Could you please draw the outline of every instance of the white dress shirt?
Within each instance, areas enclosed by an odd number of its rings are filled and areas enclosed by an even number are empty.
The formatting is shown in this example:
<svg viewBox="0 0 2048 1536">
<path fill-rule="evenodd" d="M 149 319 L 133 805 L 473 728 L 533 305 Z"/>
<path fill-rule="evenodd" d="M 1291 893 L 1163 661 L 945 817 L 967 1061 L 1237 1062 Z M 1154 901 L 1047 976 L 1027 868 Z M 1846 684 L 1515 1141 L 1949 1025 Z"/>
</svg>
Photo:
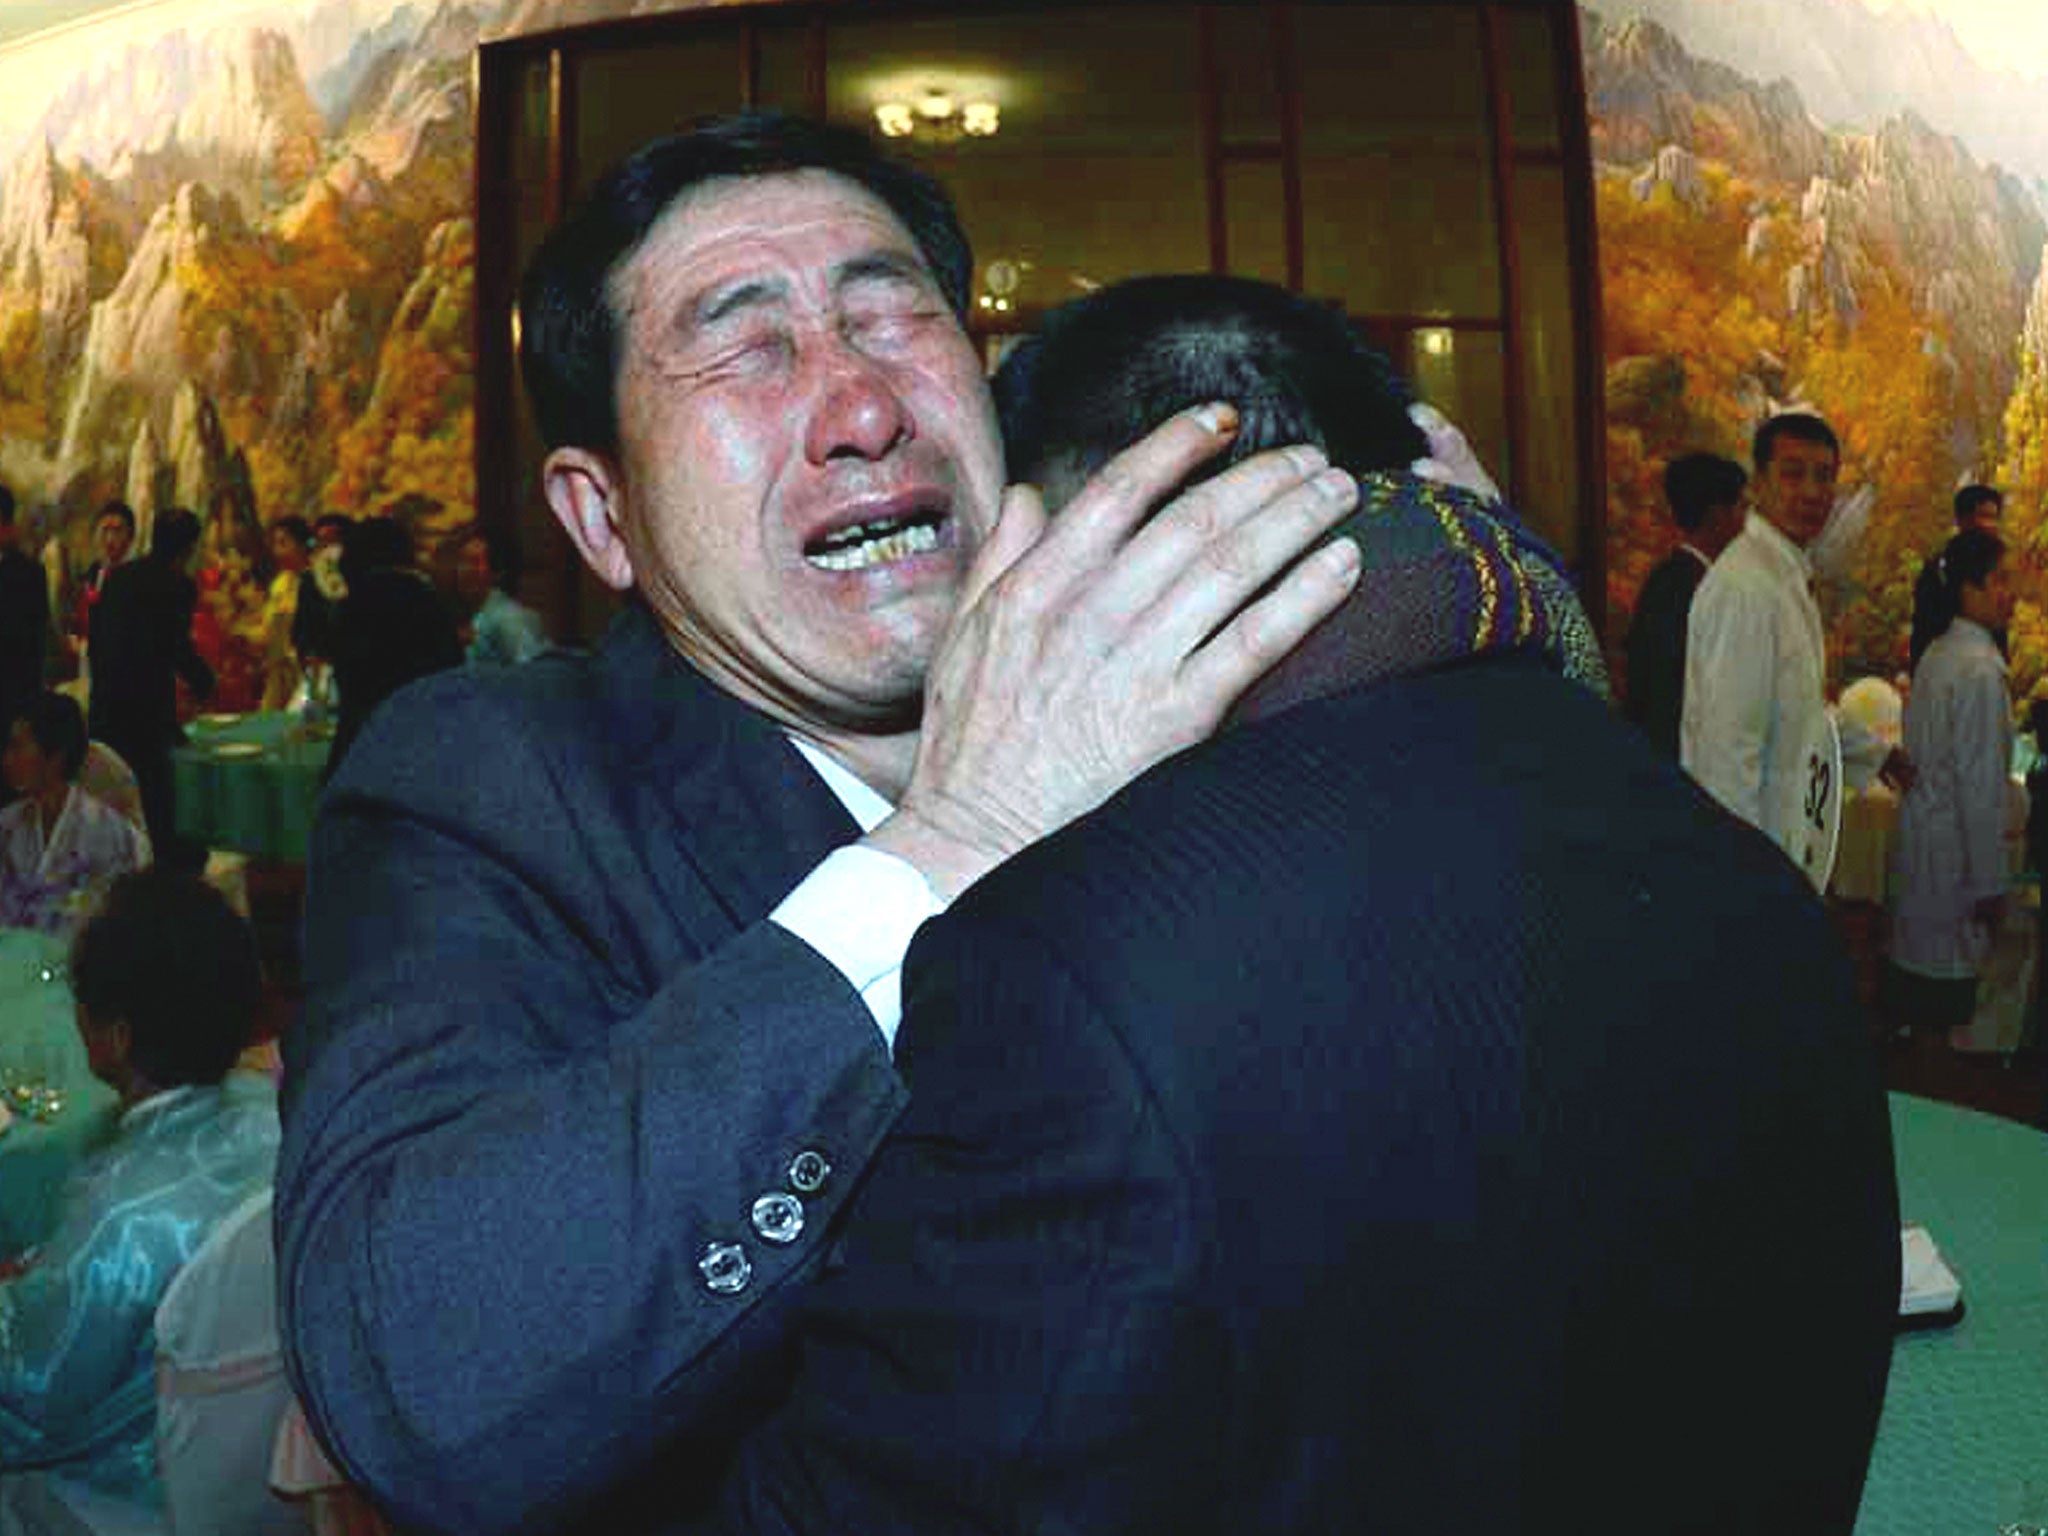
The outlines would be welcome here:
<svg viewBox="0 0 2048 1536">
<path fill-rule="evenodd" d="M 2009 885 L 2006 833 L 2015 795 L 2008 776 L 2014 739 L 2006 666 L 1988 629 L 1960 616 L 1927 648 L 1917 669 L 1906 713 L 1906 746 L 1919 774 L 1911 792 L 1902 798 L 1897 845 L 1899 884 L 1892 939 L 1893 958 L 1902 968 L 1939 979 L 1975 976 L 1989 936 L 1969 915 L 1976 902 L 2005 893 Z"/>
<path fill-rule="evenodd" d="M 770 914 L 771 920 L 816 950 L 845 975 L 867 1005 L 891 1052 L 901 1016 L 900 982 L 902 962 L 918 925 L 945 909 L 921 873 L 905 859 L 857 844 L 830 853 Z M 810 743 L 791 736 L 793 744 L 830 787 L 865 834 L 893 813 L 893 806 L 850 771 Z"/>
<path fill-rule="evenodd" d="M 1828 709 L 1824 692 L 1826 654 L 1821 615 L 1810 588 L 1812 569 L 1806 553 L 1763 517 L 1751 513 L 1742 532 L 1712 564 L 1701 582 L 1690 611 L 1680 761 L 1699 783 L 1738 816 L 1763 830 L 1796 859 L 1807 778 L 1804 754 L 1819 735 Z M 1838 719 L 1846 775 L 1860 785 L 1868 782 L 1888 754 L 1886 744 L 1852 721 Z"/>
</svg>

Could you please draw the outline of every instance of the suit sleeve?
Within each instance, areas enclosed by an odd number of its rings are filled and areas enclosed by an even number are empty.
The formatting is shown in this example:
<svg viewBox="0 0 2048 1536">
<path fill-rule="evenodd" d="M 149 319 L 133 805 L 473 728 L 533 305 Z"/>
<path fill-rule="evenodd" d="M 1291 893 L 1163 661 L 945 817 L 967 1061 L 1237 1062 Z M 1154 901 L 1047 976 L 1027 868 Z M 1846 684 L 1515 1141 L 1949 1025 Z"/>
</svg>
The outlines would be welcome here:
<svg viewBox="0 0 2048 1536">
<path fill-rule="evenodd" d="M 191 634 L 198 599 L 196 586 L 187 578 L 180 577 L 174 586 L 165 607 L 167 631 L 163 638 L 165 653 L 171 657 L 175 670 L 186 682 L 195 697 L 204 699 L 212 694 L 216 682 L 212 670 L 198 653 Z"/>
<path fill-rule="evenodd" d="M 411 778 L 403 778 L 392 732 L 367 734 L 323 807 L 308 872 L 305 1018 L 287 1042 L 288 1096 L 277 1200 L 281 1311 L 294 1384 L 325 1445 L 406 1529 L 478 1536 L 529 1529 L 611 1529 L 600 1503 L 660 1469 L 671 1490 L 686 1486 L 779 1366 L 789 1302 L 814 1267 L 822 1232 L 900 1107 L 903 1092 L 862 1001 L 827 961 L 769 922 L 694 923 L 692 959 L 644 992 L 627 925 L 602 926 L 609 863 L 642 856 L 635 848 L 604 848 L 574 869 L 575 895 L 547 850 L 580 847 L 579 796 L 551 781 L 549 763 L 485 711 L 441 713 L 438 740 L 413 739 Z M 777 1245 L 755 1230 L 755 1202 L 792 1189 L 794 1157 L 819 1152 L 831 1170 L 822 1188 L 803 1194 L 801 1232 Z M 751 1273 L 725 1290 L 701 1266 L 713 1245 L 729 1245 Z"/>
<path fill-rule="evenodd" d="M 1720 584 L 1708 581 L 1695 599 L 1690 618 L 1681 733 L 1681 761 L 1688 772 L 1723 805 L 1752 825 L 1763 825 L 1762 786 L 1764 753 L 1772 716 L 1775 669 L 1775 599 L 1770 595 L 1731 581 Z"/>
<path fill-rule="evenodd" d="M 689 1529 L 717 1533 L 1153 1531 L 1199 1528 L 1215 1504 L 1213 1474 L 1226 1457 L 1171 1407 L 1225 1396 L 1228 1352 L 1221 1323 L 1192 1301 L 1205 1257 L 1203 1195 L 1144 1082 L 1052 945 L 1010 923 L 982 926 L 956 912 L 925 926 L 905 966 L 910 988 L 898 1051 L 913 1100 L 852 1207 L 825 1275 L 805 1299 L 803 1364 L 783 1410 L 745 1445 L 717 1509 Z"/>
</svg>

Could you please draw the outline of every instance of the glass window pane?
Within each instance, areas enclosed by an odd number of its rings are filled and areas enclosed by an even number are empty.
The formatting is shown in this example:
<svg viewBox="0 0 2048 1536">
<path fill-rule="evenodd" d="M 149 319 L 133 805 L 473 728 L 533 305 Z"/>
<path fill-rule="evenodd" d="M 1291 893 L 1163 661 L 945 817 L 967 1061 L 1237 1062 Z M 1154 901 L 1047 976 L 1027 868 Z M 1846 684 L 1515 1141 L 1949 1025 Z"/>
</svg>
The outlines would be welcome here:
<svg viewBox="0 0 2048 1536">
<path fill-rule="evenodd" d="M 1306 141 L 1325 153 L 1359 145 L 1447 137 L 1476 144 L 1485 142 L 1488 113 L 1481 28 L 1476 5 L 1302 5 L 1294 8 L 1295 56 L 1301 87 Z"/>
<path fill-rule="evenodd" d="M 1506 416 L 1504 350 L 1499 332 L 1428 327 L 1408 332 L 1405 347 L 1395 354 L 1420 398 L 1440 410 L 1457 425 L 1495 481 L 1505 487 L 1512 479 Z M 1549 537 L 1553 531 L 1532 516 L 1529 520 Z"/>
<path fill-rule="evenodd" d="M 1278 160 L 1225 162 L 1223 174 L 1227 267 L 1230 272 L 1283 285 L 1287 283 L 1283 170 Z"/>
<path fill-rule="evenodd" d="M 1551 538 L 1568 560 L 1577 563 L 1577 517 L 1580 494 L 1576 445 L 1579 426 L 1574 364 L 1578 342 L 1574 321 L 1564 172 L 1559 167 L 1523 165 L 1514 174 L 1512 212 L 1517 230 L 1523 395 L 1527 424 L 1524 471 L 1518 488 L 1524 516 Z"/>
<path fill-rule="evenodd" d="M 1501 308 L 1500 273 L 1490 159 L 1477 148 L 1465 151 L 1448 148 L 1304 155 L 1302 170 L 1305 288 L 1320 296 L 1339 299 L 1353 312 L 1495 319 Z"/>
<path fill-rule="evenodd" d="M 1217 5 L 1212 7 L 1222 140 L 1227 145 L 1251 143 L 1277 144 L 1281 134 L 1281 114 L 1272 10 L 1264 6 Z"/>
<path fill-rule="evenodd" d="M 813 98 L 811 25 L 806 21 L 763 23 L 756 26 L 756 102 L 758 106 L 811 115 L 820 108 Z"/>
<path fill-rule="evenodd" d="M 570 139 L 578 185 L 587 185 L 618 160 L 648 140 L 677 130 L 703 114 L 737 109 L 742 104 L 746 63 L 741 29 L 734 23 L 707 23 L 680 39 L 570 52 L 578 111 Z"/>
<path fill-rule="evenodd" d="M 1185 7 L 1130 5 L 1089 8 L 1081 25 L 1076 12 L 980 11 L 951 18 L 833 18 L 828 31 L 828 116 L 872 127 L 875 107 L 888 100 L 913 104 L 935 90 L 961 103 L 986 99 L 999 109 L 999 131 L 992 137 L 958 136 L 951 143 L 914 137 L 895 140 L 906 156 L 938 176 L 954 195 L 980 261 L 979 293 L 1009 306 L 1004 323 L 1122 276 L 1154 271 L 1207 270 L 1207 201 L 1202 169 L 1194 14 Z M 987 283 L 993 267 L 1000 293 Z"/>
<path fill-rule="evenodd" d="M 1556 44 L 1551 13 L 1539 10 L 1505 9 L 1500 13 L 1504 24 L 1503 43 L 1506 85 L 1510 100 L 1512 142 L 1516 149 L 1557 149 L 1560 145 Z"/>
</svg>

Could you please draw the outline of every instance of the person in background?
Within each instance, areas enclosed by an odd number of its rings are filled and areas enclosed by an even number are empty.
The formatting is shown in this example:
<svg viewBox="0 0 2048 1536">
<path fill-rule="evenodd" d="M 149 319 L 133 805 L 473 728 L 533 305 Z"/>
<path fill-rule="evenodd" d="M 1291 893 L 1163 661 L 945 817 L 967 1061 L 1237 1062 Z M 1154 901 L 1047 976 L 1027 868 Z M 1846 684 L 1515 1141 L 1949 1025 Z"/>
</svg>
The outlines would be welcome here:
<svg viewBox="0 0 2048 1536">
<path fill-rule="evenodd" d="M 137 521 L 133 509 L 121 500 L 109 500 L 95 513 L 92 535 L 95 558 L 81 574 L 72 601 L 66 631 L 73 654 L 79 658 L 82 670 L 87 664 L 92 615 L 111 573 L 128 560 L 136 539 Z"/>
<path fill-rule="evenodd" d="M 21 549 L 15 499 L 11 490 L 0 484 L 0 722 L 10 722 L 42 690 L 50 623 L 50 599 L 44 571 L 39 561 Z M 7 794 L 0 792 L 0 804 L 6 803 Z"/>
<path fill-rule="evenodd" d="M 1909 670 L 1916 669 L 1931 643 L 1946 631 L 1955 613 L 1948 606 L 1948 588 L 1941 565 L 1940 552 L 1924 563 L 1915 581 L 1909 648 Z M 1995 487 L 1973 483 L 1958 489 L 1952 501 L 1957 531 L 1978 528 L 1996 535 L 2002 520 L 2004 494 Z M 1994 635 L 2002 654 L 2006 647 L 2003 630 Z"/>
<path fill-rule="evenodd" d="M 303 518 L 291 514 L 272 524 L 267 537 L 274 570 L 262 615 L 264 681 L 260 709 L 281 710 L 294 697 L 304 674 L 292 639 L 302 582 L 309 565 L 313 537 L 311 529 Z"/>
<path fill-rule="evenodd" d="M 92 644 L 93 671 L 89 713 L 91 736 L 114 750 L 135 772 L 150 839 L 158 859 L 193 868 L 203 861 L 204 850 L 184 847 L 176 833 L 171 753 L 185 737 L 179 722 L 178 682 L 182 679 L 197 700 L 211 696 L 215 677 L 195 648 L 192 631 L 199 592 L 190 572 L 201 537 L 201 522 L 191 510 L 174 508 L 158 515 L 148 555 L 118 568 L 108 577 L 93 619 Z"/>
<path fill-rule="evenodd" d="M 69 972 L 92 1074 L 118 1092 L 122 1111 L 111 1141 L 73 1172 L 54 1234 L 0 1285 L 0 1469 L 37 1469 L 131 1503 L 163 1519 L 155 1450 L 154 1312 L 166 1289 L 220 1220 L 273 1179 L 279 1135 L 275 1090 L 267 1077 L 231 1070 L 254 1031 L 262 980 L 254 935 L 218 892 L 192 876 L 159 868 L 123 875 L 75 942 Z"/>
<path fill-rule="evenodd" d="M 414 565 L 414 548 L 402 522 L 393 517 L 380 515 L 355 524 L 348 532 L 341 567 L 346 594 L 337 608 L 329 642 L 338 701 L 335 735 L 326 770 L 329 777 L 340 764 L 369 714 L 408 682 L 462 663 L 462 651 L 453 617 L 425 573 Z"/>
<path fill-rule="evenodd" d="M 1795 411 L 1774 416 L 1760 426 L 1754 438 L 1754 511 L 1699 585 L 1689 621 L 1681 733 L 1681 765 L 1724 806 L 1771 837 L 1797 863 L 1803 862 L 1807 817 L 1804 804 L 1815 769 L 1808 755 L 1819 751 L 1828 731 L 1825 638 L 1806 549 L 1824 530 L 1833 507 L 1840 462 L 1840 442 L 1825 420 Z M 1911 782 L 1910 755 L 1887 747 L 1849 721 L 1840 726 L 1844 768 L 1865 783 L 1873 772 L 1900 788 Z"/>
<path fill-rule="evenodd" d="M 1662 482 L 1669 511 L 1682 536 L 1679 545 L 1648 575 L 1641 589 L 1626 641 L 1626 713 L 1667 757 L 1678 760 L 1689 618 L 1695 592 L 1713 562 L 1742 529 L 1746 508 L 1747 473 L 1731 459 L 1704 452 L 1685 455 L 1668 464 Z"/>
<path fill-rule="evenodd" d="M 455 583 L 458 596 L 470 614 L 465 655 L 470 663 L 513 664 L 527 661 L 544 652 L 550 643 L 540 615 L 512 596 L 522 568 L 516 541 L 502 528 L 477 529 L 464 534 L 456 545 Z"/>
<path fill-rule="evenodd" d="M 49 690 L 31 698 L 11 719 L 0 767 L 11 790 L 19 797 L 0 814 L 0 926 L 31 928 L 54 934 L 73 933 L 114 878 L 151 863 L 150 841 L 141 829 L 78 785 L 88 746 L 85 720 L 75 700 Z"/>
<path fill-rule="evenodd" d="M 2002 540 L 1981 527 L 1959 532 L 1938 558 L 1944 577 L 1943 605 L 1954 617 L 1921 657 L 1906 715 L 1906 746 L 1919 772 L 1913 792 L 1902 801 L 1897 837 L 1898 884 L 1891 935 L 1892 1022 L 1895 1026 L 1944 1031 L 1969 1024 L 1975 1010 L 1979 971 L 2009 907 L 2012 875 L 2005 847 L 2012 806 L 2009 777 L 2013 756 L 2013 732 L 2006 666 L 1994 636 L 2010 622 L 2015 601 Z"/>
<path fill-rule="evenodd" d="M 338 512 L 327 512 L 315 519 L 307 569 L 301 574 L 290 638 L 303 666 L 310 670 L 315 663 L 331 662 L 333 628 L 340 603 L 347 593 L 340 567 L 349 531 L 354 527 L 354 520 Z"/>
</svg>

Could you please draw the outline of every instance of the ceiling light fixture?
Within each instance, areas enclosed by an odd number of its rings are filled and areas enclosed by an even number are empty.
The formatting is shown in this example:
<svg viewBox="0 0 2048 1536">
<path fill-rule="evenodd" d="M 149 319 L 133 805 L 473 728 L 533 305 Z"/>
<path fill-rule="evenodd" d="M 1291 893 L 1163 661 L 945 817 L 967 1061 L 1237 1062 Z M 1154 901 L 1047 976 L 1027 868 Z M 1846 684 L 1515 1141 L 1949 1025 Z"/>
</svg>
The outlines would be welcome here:
<svg viewBox="0 0 2048 1536">
<path fill-rule="evenodd" d="M 942 88 L 927 88 L 910 101 L 892 100 L 880 102 L 873 111 L 879 132 L 888 138 L 911 138 L 929 143 L 952 144 L 964 137 L 988 138 L 1000 130 L 1000 110 L 996 102 L 985 100 L 962 102 Z"/>
</svg>

